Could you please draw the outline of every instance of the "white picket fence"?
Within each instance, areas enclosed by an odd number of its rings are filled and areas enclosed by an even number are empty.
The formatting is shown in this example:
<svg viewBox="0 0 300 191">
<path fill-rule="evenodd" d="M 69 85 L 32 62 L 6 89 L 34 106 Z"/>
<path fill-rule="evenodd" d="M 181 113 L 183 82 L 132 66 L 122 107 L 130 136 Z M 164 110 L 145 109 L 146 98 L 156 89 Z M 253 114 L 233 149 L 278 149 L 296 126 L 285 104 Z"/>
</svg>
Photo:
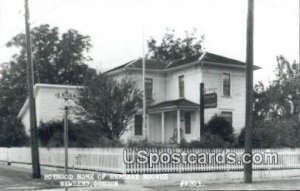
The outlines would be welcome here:
<svg viewBox="0 0 300 191">
<path fill-rule="evenodd" d="M 243 171 L 244 167 L 242 162 L 238 163 L 238 162 L 231 164 L 226 163 L 222 164 L 218 163 L 213 159 L 211 164 L 207 161 L 201 164 L 199 163 L 192 164 L 188 163 L 184 164 L 185 163 L 173 164 L 171 163 L 165 164 L 160 163 L 152 165 L 154 166 L 150 169 L 148 164 L 139 164 L 135 163 L 126 165 L 126 173 L 160 173 L 193 172 L 205 172 L 228 171 Z M 266 170 L 289 169 L 300 169 L 300 148 L 293 149 L 289 148 L 285 148 L 283 149 L 254 149 L 252 154 L 259 153 L 263 154 L 266 153 L 277 153 L 277 157 L 278 161 L 276 164 L 265 163 L 257 164 L 253 164 L 253 170 Z M 237 149 L 233 148 L 227 149 L 201 149 L 195 148 L 191 149 L 169 148 L 147 148 L 148 152 L 157 153 L 170 153 L 168 154 L 177 153 L 181 153 L 184 151 L 187 153 L 205 153 L 206 157 L 210 154 L 224 153 L 225 155 L 229 153 L 236 153 L 236 159 L 241 159 L 244 152 L 244 149 Z M 127 155 L 132 155 L 129 151 Z"/>
<path fill-rule="evenodd" d="M 204 172 L 227 171 L 239 171 L 243 170 L 243 164 L 241 163 L 228 164 L 228 163 L 221 164 L 214 161 L 211 163 L 203 163 L 187 164 L 182 163 L 177 164 L 171 163 L 166 164 L 158 163 L 149 168 L 149 163 L 143 164 L 136 163 L 130 164 L 126 164 L 123 159 L 126 156 L 128 160 L 132 156 L 132 149 L 128 149 L 124 152 L 124 148 L 69 148 L 69 168 L 119 173 L 166 173 L 189 172 Z M 252 153 L 277 153 L 278 159 L 278 164 L 267 164 L 265 163 L 253 165 L 254 170 L 265 170 L 288 169 L 300 169 L 300 148 L 285 148 L 281 149 L 254 149 Z M 140 148 L 135 150 L 135 157 L 138 150 L 144 150 L 148 152 L 156 153 L 160 154 L 165 153 L 182 153 L 183 151 L 186 153 L 206 153 L 204 154 L 213 153 L 224 153 L 225 155 L 229 153 L 236 153 L 238 159 L 240 159 L 244 151 L 243 149 L 201 149 L 195 148 L 191 149 L 171 148 Z M 0 161 L 4 162 L 30 164 L 31 162 L 31 150 L 27 147 L 23 147 L 19 148 L 0 148 Z M 41 166 L 60 167 L 64 167 L 64 148 L 39 148 Z M 123 156 L 125 152 L 127 155 Z"/>
<path fill-rule="evenodd" d="M 123 152 L 123 148 L 96 148 L 98 149 L 90 148 L 68 148 L 68 164 L 69 168 L 99 171 L 109 172 L 124 173 L 125 171 L 125 165 L 122 158 Z M 19 148 L 0 148 L 0 161 L 14 163 L 31 164 L 31 149 L 27 147 L 21 147 Z M 40 165 L 44 166 L 55 167 L 64 167 L 64 148 L 50 148 L 52 149 L 44 148 L 39 148 Z"/>
</svg>

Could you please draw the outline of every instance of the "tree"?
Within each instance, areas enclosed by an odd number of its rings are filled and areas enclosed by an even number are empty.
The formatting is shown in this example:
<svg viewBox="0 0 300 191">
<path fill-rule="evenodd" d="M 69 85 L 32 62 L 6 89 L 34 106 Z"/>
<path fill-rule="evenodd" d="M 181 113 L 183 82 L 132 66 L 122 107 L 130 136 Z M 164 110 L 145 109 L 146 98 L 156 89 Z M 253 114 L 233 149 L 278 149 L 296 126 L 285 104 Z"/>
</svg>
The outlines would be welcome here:
<svg viewBox="0 0 300 191">
<path fill-rule="evenodd" d="M 299 141 L 300 132 L 299 127 L 300 123 L 293 118 L 286 119 L 278 118 L 273 118 L 275 119 L 264 121 L 256 121 L 252 130 L 253 134 L 253 148 L 269 148 L 292 147 L 300 147 L 300 139 Z M 239 146 L 243 146 L 244 142 L 245 130 L 244 128 L 239 135 L 238 140 Z"/>
<path fill-rule="evenodd" d="M 188 57 L 192 56 L 199 55 L 202 50 L 202 43 L 204 39 L 204 36 L 201 36 L 199 40 L 196 36 L 196 32 L 195 28 L 192 32 L 186 31 L 185 32 L 185 36 L 183 39 L 175 36 L 175 30 L 173 30 L 167 29 L 167 30 L 165 34 L 160 43 L 160 44 L 157 45 L 157 40 L 156 40 L 152 38 L 148 41 L 148 45 L 149 53 L 153 59 L 154 58 L 164 61 L 171 61 L 177 59 L 183 58 L 184 57 Z"/>
<path fill-rule="evenodd" d="M 23 126 L 20 120 L 13 121 L 5 120 L 0 120 L 0 146 L 8 147 L 15 146 L 20 146 L 27 145 L 29 140 L 27 135 L 26 134 Z"/>
<path fill-rule="evenodd" d="M 130 122 L 141 107 L 142 101 L 141 97 L 141 92 L 133 81 L 128 78 L 124 78 L 119 81 L 117 81 L 108 77 L 104 74 L 100 74 L 87 78 L 83 84 L 84 88 L 80 90 L 78 104 L 77 113 L 80 117 L 82 119 L 98 125 L 104 135 L 109 138 L 115 140 L 119 139 L 122 134 L 126 131 L 126 129 Z"/>
<path fill-rule="evenodd" d="M 92 59 L 87 55 L 91 47 L 89 36 L 82 35 L 78 31 L 71 29 L 61 35 L 60 35 L 57 27 L 51 27 L 48 25 L 40 25 L 40 26 L 33 28 L 31 32 L 35 82 L 39 83 L 60 84 L 79 85 L 82 83 L 85 76 L 96 74 L 95 70 L 88 67 L 87 62 Z M 0 110 L 1 116 L 0 129 L 12 128 L 19 112 L 26 99 L 27 95 L 26 64 L 26 51 L 25 34 L 21 33 L 12 38 L 7 44 L 8 48 L 13 47 L 18 48 L 19 52 L 12 56 L 11 60 L 7 63 L 3 63 L 0 72 Z"/>
<path fill-rule="evenodd" d="M 300 85 L 299 64 L 295 63 L 291 64 L 282 56 L 277 57 L 276 79 L 270 82 L 270 84 L 268 87 L 264 87 L 264 86 L 261 82 L 255 86 L 254 91 L 255 108 L 254 115 L 254 119 L 259 120 L 267 119 L 284 118 L 290 118 L 294 116 L 300 112 Z"/>
<path fill-rule="evenodd" d="M 57 26 L 52 28 L 48 25 L 41 25 L 38 27 L 33 28 L 31 32 L 32 42 L 32 51 L 34 64 L 35 82 L 38 83 L 61 84 L 76 85 L 81 84 L 87 72 L 92 72 L 86 63 L 92 59 L 87 54 L 91 48 L 90 37 L 82 35 L 77 31 L 73 29 L 71 29 L 64 33 L 60 36 Z M 19 72 L 24 74 L 26 59 L 26 51 L 25 34 L 20 33 L 11 39 L 7 44 L 8 47 L 15 47 L 20 48 L 19 54 L 14 55 L 12 60 L 8 65 L 16 65 L 23 68 Z"/>
<path fill-rule="evenodd" d="M 261 81 L 255 86 L 254 91 L 255 108 L 254 113 L 254 127 L 253 131 L 254 137 L 253 143 L 255 147 L 290 147 L 299 145 L 299 123 L 300 103 L 300 85 L 299 64 L 295 63 L 290 63 L 284 56 L 278 56 L 277 61 L 276 76 L 275 80 L 271 81 L 269 86 L 265 87 Z M 243 145 L 244 137 L 244 131 L 242 131 L 239 137 L 239 143 Z"/>
</svg>

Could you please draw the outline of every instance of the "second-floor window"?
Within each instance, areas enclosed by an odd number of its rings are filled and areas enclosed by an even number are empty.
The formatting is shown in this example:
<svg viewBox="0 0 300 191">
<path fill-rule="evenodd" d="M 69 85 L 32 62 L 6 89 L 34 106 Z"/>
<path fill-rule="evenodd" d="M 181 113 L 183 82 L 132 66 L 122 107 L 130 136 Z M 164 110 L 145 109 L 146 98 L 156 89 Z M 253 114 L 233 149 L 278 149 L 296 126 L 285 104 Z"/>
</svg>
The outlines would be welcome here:
<svg viewBox="0 0 300 191">
<path fill-rule="evenodd" d="M 178 80 L 179 86 L 179 97 L 182 98 L 184 97 L 184 76 L 182 75 L 183 76 L 179 76 Z"/>
<path fill-rule="evenodd" d="M 153 98 L 153 79 L 149 78 L 146 78 L 145 81 L 145 92 L 146 100 L 152 100 Z"/>
<path fill-rule="evenodd" d="M 223 73 L 222 77 L 223 79 L 223 96 L 231 96 L 231 83 L 230 74 L 228 73 Z"/>
</svg>

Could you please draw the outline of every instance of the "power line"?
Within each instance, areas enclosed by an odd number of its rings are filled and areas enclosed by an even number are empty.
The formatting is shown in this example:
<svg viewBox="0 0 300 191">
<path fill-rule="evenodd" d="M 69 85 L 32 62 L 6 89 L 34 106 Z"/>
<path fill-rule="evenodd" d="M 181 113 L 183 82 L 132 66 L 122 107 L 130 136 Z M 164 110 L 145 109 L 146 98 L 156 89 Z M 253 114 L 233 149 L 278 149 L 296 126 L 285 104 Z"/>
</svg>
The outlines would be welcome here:
<svg viewBox="0 0 300 191">
<path fill-rule="evenodd" d="M 279 4 L 276 4 L 273 2 L 267 5 L 267 6 L 272 8 L 278 10 L 285 12 L 291 13 L 297 15 L 298 15 L 298 13 L 297 9 L 293 10 L 293 9 L 282 8 L 284 7 L 277 5 Z"/>
<path fill-rule="evenodd" d="M 65 0 L 55 6 L 51 8 L 42 15 L 37 18 L 33 21 L 32 20 L 31 24 L 35 24 L 36 22 L 42 19 L 47 16 L 59 7 L 60 7 L 68 1 L 69 0 Z"/>
<path fill-rule="evenodd" d="M 42 15 L 37 18 L 32 22 L 29 23 L 32 25 L 43 18 L 47 16 L 59 7 L 60 7 L 65 4 L 66 4 L 68 0 L 65 0 L 55 6 L 51 8 Z M 6 31 L 4 37 L 7 34 L 18 34 L 22 32 L 25 32 L 23 28 L 24 27 L 20 25 L 22 24 L 20 23 L 13 25 L 9 30 Z M 19 9 L 16 15 L 23 15 L 24 13 L 25 12 L 21 9 Z M 5 48 L 6 48 L 6 45 L 4 44 L 0 45 L 0 49 Z M 2 24 L 0 21 L 0 29 L 1 27 L 2 29 L 1 24 Z M 1 5 L 0 3 L 0 7 L 1 9 Z M 0 42 L 1 44 L 1 40 L 0 38 Z M 1 0 L 0 1 L 1 3 Z"/>
</svg>

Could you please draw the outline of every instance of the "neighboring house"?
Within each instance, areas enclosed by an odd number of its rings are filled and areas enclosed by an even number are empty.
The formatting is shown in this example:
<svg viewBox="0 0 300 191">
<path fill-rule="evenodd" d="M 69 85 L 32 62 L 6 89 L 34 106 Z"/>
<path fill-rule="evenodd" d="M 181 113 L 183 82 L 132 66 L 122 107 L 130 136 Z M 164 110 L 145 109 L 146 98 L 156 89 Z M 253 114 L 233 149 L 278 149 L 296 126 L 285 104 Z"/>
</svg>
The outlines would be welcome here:
<svg viewBox="0 0 300 191">
<path fill-rule="evenodd" d="M 44 84 L 35 84 L 34 91 L 35 98 L 36 102 L 36 106 L 37 126 L 38 126 L 43 122 L 55 121 L 59 120 L 63 121 L 64 112 L 65 100 L 61 98 L 61 94 L 67 90 L 70 94 L 76 95 L 79 88 L 82 88 L 79 86 L 60 85 Z M 29 109 L 28 98 L 25 103 L 21 109 L 18 116 L 21 120 L 25 128 L 25 130 L 28 135 L 30 134 L 29 113 Z M 72 105 L 71 99 L 67 104 Z M 70 118 L 74 117 L 71 113 Z"/>
<path fill-rule="evenodd" d="M 187 142 L 200 139 L 200 116 L 199 112 L 200 92 L 200 83 L 203 82 L 207 93 L 215 92 L 217 95 L 217 108 L 205 109 L 205 122 L 208 122 L 216 114 L 222 116 L 230 122 L 233 126 L 237 135 L 245 125 L 245 114 L 246 66 L 243 62 L 206 52 L 196 56 L 180 59 L 167 63 L 152 59 L 146 59 L 145 93 L 147 98 L 146 121 L 146 126 L 144 130 L 142 127 L 142 111 L 133 116 L 134 120 L 128 125 L 127 129 L 121 139 L 125 141 L 131 140 L 136 141 L 142 140 L 147 138 L 148 141 L 166 143 L 172 140 L 178 142 L 184 138 Z M 67 90 L 77 95 L 78 86 L 55 85 L 43 84 L 36 84 L 34 94 L 36 98 L 37 123 L 46 122 L 53 120 L 62 120 L 63 114 L 64 100 L 56 97 L 56 93 L 61 93 Z M 142 59 L 137 59 L 110 70 L 105 73 L 116 80 L 128 77 L 136 81 L 138 87 L 142 89 Z M 18 116 L 22 121 L 25 126 L 27 134 L 29 132 L 29 120 L 28 101 L 26 101 Z M 253 69 L 260 69 L 256 65 Z"/>
<path fill-rule="evenodd" d="M 207 52 L 204 52 L 199 55 L 191 57 L 176 60 L 169 63 L 165 63 L 154 59 L 146 59 L 146 65 L 145 88 L 147 101 L 146 118 L 146 128 L 142 129 L 142 113 L 138 114 L 134 117 L 134 123 L 128 127 L 128 129 L 122 138 L 125 140 L 131 140 L 135 141 L 147 138 L 150 142 L 160 142 L 164 143 L 173 140 L 178 142 L 184 138 L 187 142 L 200 139 L 200 116 L 199 112 L 200 92 L 200 83 L 203 82 L 207 93 L 215 92 L 217 95 L 217 108 L 205 109 L 205 122 L 207 122 L 216 114 L 222 116 L 230 122 L 233 126 L 237 135 L 245 125 L 245 109 L 246 75 L 246 63 Z M 142 88 L 142 59 L 140 58 L 110 70 L 105 73 L 115 79 L 120 79 L 126 76 L 131 78 L 137 82 L 138 87 Z M 256 65 L 253 69 L 260 69 Z"/>
</svg>

